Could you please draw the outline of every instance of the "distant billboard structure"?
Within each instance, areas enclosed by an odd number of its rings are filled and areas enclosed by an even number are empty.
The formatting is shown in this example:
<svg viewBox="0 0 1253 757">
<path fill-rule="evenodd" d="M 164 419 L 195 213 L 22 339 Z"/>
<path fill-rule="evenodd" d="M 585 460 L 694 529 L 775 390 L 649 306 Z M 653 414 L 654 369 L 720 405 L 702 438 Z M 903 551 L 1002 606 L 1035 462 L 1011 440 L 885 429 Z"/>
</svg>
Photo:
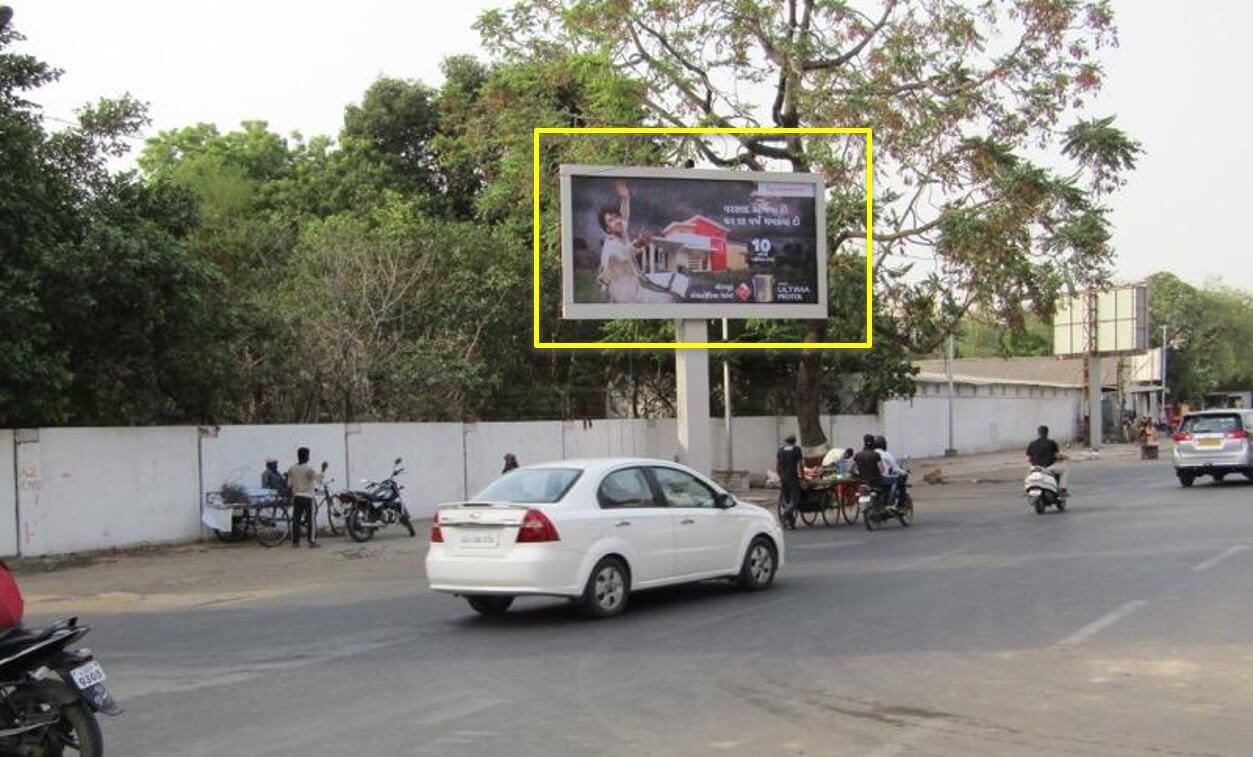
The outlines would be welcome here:
<svg viewBox="0 0 1253 757">
<path fill-rule="evenodd" d="M 1129 355 L 1146 351 L 1149 345 L 1148 334 L 1149 321 L 1147 287 L 1143 285 L 1130 285 L 1101 290 L 1093 290 L 1063 298 L 1058 306 L 1053 325 L 1053 354 L 1062 356 L 1091 354 L 1110 355 Z"/>
</svg>

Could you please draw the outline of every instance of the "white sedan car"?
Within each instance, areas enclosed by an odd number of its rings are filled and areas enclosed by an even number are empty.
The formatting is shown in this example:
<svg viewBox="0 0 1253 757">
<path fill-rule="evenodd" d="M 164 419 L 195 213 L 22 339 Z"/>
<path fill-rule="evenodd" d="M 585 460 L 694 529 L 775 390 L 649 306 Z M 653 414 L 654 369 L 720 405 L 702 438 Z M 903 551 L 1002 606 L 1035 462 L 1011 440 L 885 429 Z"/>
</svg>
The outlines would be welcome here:
<svg viewBox="0 0 1253 757">
<path fill-rule="evenodd" d="M 734 578 L 746 590 L 769 588 L 783 562 L 783 531 L 771 513 L 762 507 L 744 504 L 696 471 L 671 462 L 643 459 L 594 459 L 529 466 L 509 472 L 470 501 L 439 508 L 432 526 L 426 569 L 432 590 L 465 597 L 473 609 L 488 616 L 505 613 L 517 595 L 547 595 L 574 598 L 589 617 L 611 617 L 624 611 L 631 591 L 709 579 Z"/>
</svg>

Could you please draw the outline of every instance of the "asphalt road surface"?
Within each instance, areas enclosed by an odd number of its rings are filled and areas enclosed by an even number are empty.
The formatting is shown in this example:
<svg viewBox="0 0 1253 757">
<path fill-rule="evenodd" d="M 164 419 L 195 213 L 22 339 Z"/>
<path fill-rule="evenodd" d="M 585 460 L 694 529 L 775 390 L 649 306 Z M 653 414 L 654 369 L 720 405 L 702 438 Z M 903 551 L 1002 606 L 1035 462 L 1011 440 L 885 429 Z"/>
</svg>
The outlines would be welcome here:
<svg viewBox="0 0 1253 757">
<path fill-rule="evenodd" d="M 1165 461 L 1075 466 L 1070 512 L 1037 516 L 1026 508 L 1019 481 L 915 487 L 916 524 L 868 533 L 860 525 L 804 529 L 788 534 L 788 563 L 772 591 L 747 595 L 720 583 L 634 596 L 626 616 L 603 622 L 582 621 L 560 600 L 525 600 L 502 620 L 479 619 L 462 601 L 428 592 L 420 571 L 424 543 L 391 535 L 405 560 L 317 590 L 162 611 L 100 613 L 87 618 L 95 629 L 86 641 L 101 657 L 127 714 L 104 722 L 107 748 L 112 755 L 623 755 L 1248 755 L 1253 745 L 1253 486 L 1242 480 L 1182 490 Z"/>
</svg>

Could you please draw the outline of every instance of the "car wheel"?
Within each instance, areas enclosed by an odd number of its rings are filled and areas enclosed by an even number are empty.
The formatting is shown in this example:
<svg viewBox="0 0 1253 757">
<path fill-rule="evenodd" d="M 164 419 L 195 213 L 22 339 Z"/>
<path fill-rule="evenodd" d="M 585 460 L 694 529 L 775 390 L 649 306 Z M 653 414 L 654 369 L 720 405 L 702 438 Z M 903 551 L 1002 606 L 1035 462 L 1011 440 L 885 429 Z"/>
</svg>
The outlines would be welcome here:
<svg viewBox="0 0 1253 757">
<path fill-rule="evenodd" d="M 598 619 L 608 618 L 621 614 L 626 606 L 629 593 L 629 575 L 626 567 L 620 558 L 606 557 L 599 561 L 591 572 L 580 602 L 582 612 L 586 617 Z"/>
<path fill-rule="evenodd" d="M 1191 487 L 1195 478 L 1192 474 L 1180 473 L 1178 475 L 1178 479 L 1182 487 Z"/>
<path fill-rule="evenodd" d="M 745 590 L 756 591 L 768 588 L 773 582 L 777 569 L 777 550 L 769 539 L 759 536 L 751 542 L 744 558 L 738 580 L 739 586 Z"/>
<path fill-rule="evenodd" d="M 471 608 L 479 614 L 490 617 L 496 617 L 504 615 L 508 610 L 515 598 L 511 596 L 468 596 L 466 598 Z"/>
</svg>

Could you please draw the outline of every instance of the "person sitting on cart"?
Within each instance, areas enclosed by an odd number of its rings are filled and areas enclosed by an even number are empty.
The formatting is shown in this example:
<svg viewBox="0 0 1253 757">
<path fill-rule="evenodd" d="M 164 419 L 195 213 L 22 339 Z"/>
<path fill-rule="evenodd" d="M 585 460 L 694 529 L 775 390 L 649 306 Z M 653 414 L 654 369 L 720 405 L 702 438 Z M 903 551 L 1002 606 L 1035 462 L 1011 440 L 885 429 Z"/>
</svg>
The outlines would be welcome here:
<svg viewBox="0 0 1253 757">
<path fill-rule="evenodd" d="M 887 502 L 889 506 L 896 506 L 899 493 L 899 484 L 903 471 L 895 457 L 888 449 L 886 440 L 884 436 L 880 435 L 875 437 L 876 447 L 884 464 L 885 471 L 883 478 L 888 497 Z"/>
<path fill-rule="evenodd" d="M 273 490 L 281 494 L 287 489 L 287 482 L 285 476 L 278 469 L 278 460 L 273 457 L 267 457 L 265 461 L 265 468 L 262 473 L 261 478 L 261 488 Z"/>
<path fill-rule="evenodd" d="M 842 455 L 835 465 L 837 475 L 842 476 L 851 476 L 853 472 L 854 449 L 851 447 L 845 449 Z"/>
<path fill-rule="evenodd" d="M 875 437 L 871 434 L 866 434 L 863 438 L 864 448 L 853 457 L 853 466 L 856 478 L 861 482 L 873 490 L 882 493 L 884 488 L 883 475 L 886 467 L 877 448 Z"/>
</svg>

